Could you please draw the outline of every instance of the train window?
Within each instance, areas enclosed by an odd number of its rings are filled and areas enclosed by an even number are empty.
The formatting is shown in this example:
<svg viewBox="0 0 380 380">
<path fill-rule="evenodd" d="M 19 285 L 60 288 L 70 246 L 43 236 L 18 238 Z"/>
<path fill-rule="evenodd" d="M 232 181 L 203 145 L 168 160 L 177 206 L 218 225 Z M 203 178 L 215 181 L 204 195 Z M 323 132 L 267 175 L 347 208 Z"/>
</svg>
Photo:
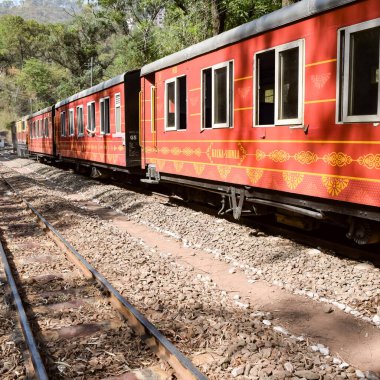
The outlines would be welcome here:
<svg viewBox="0 0 380 380">
<path fill-rule="evenodd" d="M 187 89 L 186 76 L 182 76 L 166 81 L 165 88 L 165 130 L 182 130 L 186 129 L 187 125 Z"/>
<path fill-rule="evenodd" d="M 88 133 L 95 133 L 95 127 L 96 129 L 95 120 L 95 102 L 92 102 L 87 104 L 87 129 Z"/>
<path fill-rule="evenodd" d="M 115 129 L 116 133 L 121 133 L 121 100 L 120 93 L 116 93 L 118 94 L 115 94 Z"/>
<path fill-rule="evenodd" d="M 69 136 L 75 135 L 74 134 L 74 109 L 69 109 Z"/>
<path fill-rule="evenodd" d="M 84 125 L 83 110 L 83 106 L 78 106 L 76 107 L 77 115 L 77 126 L 78 136 L 83 136 L 84 134 Z"/>
<path fill-rule="evenodd" d="M 64 111 L 62 111 L 60 115 L 60 120 L 61 132 L 61 136 L 66 136 L 66 112 Z"/>
<path fill-rule="evenodd" d="M 100 100 L 100 130 L 101 134 L 109 134 L 110 132 L 110 108 L 109 103 L 110 99 L 108 98 L 104 98 Z"/>
<path fill-rule="evenodd" d="M 279 125 L 298 124 L 302 123 L 303 77 L 303 41 L 299 40 L 283 45 L 274 48 L 265 52 L 257 53 L 255 57 L 256 77 L 256 104 L 255 125 Z"/>
<path fill-rule="evenodd" d="M 227 62 L 202 70 L 202 129 L 232 127 L 233 111 L 233 61 Z"/>
<path fill-rule="evenodd" d="M 380 115 L 380 97 L 379 74 L 380 48 L 379 49 L 380 33 L 380 19 L 376 19 L 370 21 L 348 27 L 339 31 L 339 54 L 340 60 L 339 64 L 340 72 L 338 89 L 339 93 L 338 110 L 338 117 L 339 121 L 348 122 L 378 122 Z"/>
<path fill-rule="evenodd" d="M 22 131 L 25 131 L 26 127 L 26 125 L 25 121 L 22 121 Z"/>
<path fill-rule="evenodd" d="M 49 131 L 48 122 L 48 118 L 45 118 L 44 121 L 44 133 L 45 137 L 49 137 Z"/>
</svg>

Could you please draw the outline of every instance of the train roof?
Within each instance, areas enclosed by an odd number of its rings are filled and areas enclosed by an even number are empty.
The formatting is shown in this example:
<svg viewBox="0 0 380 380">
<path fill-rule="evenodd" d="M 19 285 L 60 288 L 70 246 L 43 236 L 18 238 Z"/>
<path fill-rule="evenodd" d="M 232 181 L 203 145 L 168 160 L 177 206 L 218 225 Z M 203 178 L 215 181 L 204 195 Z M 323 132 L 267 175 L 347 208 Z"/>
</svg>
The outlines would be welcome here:
<svg viewBox="0 0 380 380">
<path fill-rule="evenodd" d="M 303 0 L 296 3 L 278 10 L 247 23 L 196 44 L 146 65 L 141 68 L 141 76 L 172 66 L 190 59 L 250 37 L 309 17 L 356 1 L 358 0 Z"/>
<path fill-rule="evenodd" d="M 75 94 L 55 104 L 55 108 L 62 106 L 71 102 L 88 96 L 101 91 L 107 88 L 114 86 L 123 82 L 125 78 L 125 75 L 129 72 L 126 72 L 122 74 L 108 80 L 100 83 L 92 87 Z"/>
<path fill-rule="evenodd" d="M 35 112 L 24 117 L 23 119 L 25 118 L 27 120 L 33 117 L 36 117 L 48 112 L 51 112 L 54 107 L 55 106 L 49 106 L 41 110 Z"/>
</svg>

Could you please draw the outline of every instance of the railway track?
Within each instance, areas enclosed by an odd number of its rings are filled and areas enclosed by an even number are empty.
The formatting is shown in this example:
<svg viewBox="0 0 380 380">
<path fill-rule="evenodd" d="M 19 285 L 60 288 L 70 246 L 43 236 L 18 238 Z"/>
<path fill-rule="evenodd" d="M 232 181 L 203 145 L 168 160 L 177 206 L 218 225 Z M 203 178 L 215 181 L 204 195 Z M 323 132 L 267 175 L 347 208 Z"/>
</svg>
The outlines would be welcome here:
<svg viewBox="0 0 380 380">
<path fill-rule="evenodd" d="M 13 193 L 5 191 L 5 178 L 1 190 L 4 195 L 1 201 L 3 209 L 7 209 L 7 219 L 3 225 L 2 239 L 5 244 L 0 247 L 0 252 L 9 287 L 11 288 L 21 327 L 27 344 L 32 365 L 31 375 L 38 379 L 59 378 L 112 378 L 128 372 L 133 380 L 133 369 L 139 369 L 139 376 L 151 379 L 169 378 L 190 379 L 207 379 L 204 375 L 183 355 L 170 342 L 109 283 L 105 277 L 89 264 L 31 204 L 21 197 L 16 188 L 7 182 Z M 140 340 L 135 336 L 140 336 L 146 345 L 141 345 Z M 15 203 L 14 198 L 16 194 L 20 202 Z M 145 347 L 151 348 L 149 353 Z"/>
</svg>

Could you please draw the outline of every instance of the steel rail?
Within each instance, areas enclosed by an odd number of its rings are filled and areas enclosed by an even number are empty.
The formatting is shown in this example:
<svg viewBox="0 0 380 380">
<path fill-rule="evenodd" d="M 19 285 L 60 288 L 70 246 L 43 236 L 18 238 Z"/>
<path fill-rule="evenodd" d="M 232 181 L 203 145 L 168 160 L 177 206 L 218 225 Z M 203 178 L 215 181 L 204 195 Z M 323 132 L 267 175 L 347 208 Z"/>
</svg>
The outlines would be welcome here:
<svg viewBox="0 0 380 380">
<path fill-rule="evenodd" d="M 29 350 L 35 374 L 38 380 L 48 380 L 48 376 L 40 354 L 32 331 L 20 296 L 7 258 L 2 244 L 0 241 L 0 254 L 3 264 L 7 279 L 8 284 L 11 290 L 13 300 L 15 307 L 16 305 L 19 320 L 25 340 Z"/>
<path fill-rule="evenodd" d="M 55 242 L 60 247 L 64 249 L 69 259 L 81 269 L 86 278 L 95 280 L 107 294 L 111 303 L 127 320 L 130 326 L 141 338 L 154 353 L 161 359 L 168 362 L 175 371 L 177 376 L 181 379 L 186 380 L 207 380 L 207 377 L 198 370 L 190 360 L 186 357 L 148 320 L 113 287 L 103 275 L 102 275 L 80 254 L 27 200 L 23 198 L 17 189 L 7 180 L 3 177 L 4 180 L 16 195 L 20 198 L 36 217 L 40 225 L 43 229 Z"/>
</svg>

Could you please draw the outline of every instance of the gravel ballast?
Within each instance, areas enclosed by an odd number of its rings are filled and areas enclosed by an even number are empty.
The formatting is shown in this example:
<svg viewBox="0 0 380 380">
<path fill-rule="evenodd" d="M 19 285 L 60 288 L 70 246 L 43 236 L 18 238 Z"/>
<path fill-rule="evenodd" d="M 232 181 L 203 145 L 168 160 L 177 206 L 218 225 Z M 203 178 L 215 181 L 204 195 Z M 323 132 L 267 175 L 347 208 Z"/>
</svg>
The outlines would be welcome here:
<svg viewBox="0 0 380 380">
<path fill-rule="evenodd" d="M 327 348 L 314 345 L 299 337 L 288 335 L 279 327 L 273 328 L 271 316 L 253 308 L 243 309 L 205 277 L 194 275 L 190 268 L 184 268 L 171 257 L 147 248 L 138 240 L 120 231 L 109 222 L 100 220 L 76 201 L 91 201 L 112 207 L 131 219 L 182 241 L 185 246 L 201 248 L 217 258 L 245 271 L 251 281 L 263 280 L 282 288 L 335 306 L 358 317 L 375 324 L 379 315 L 380 281 L 379 270 L 370 264 L 361 264 L 297 244 L 281 237 L 267 236 L 259 231 L 180 206 L 170 207 L 150 197 L 101 183 L 47 166 L 25 160 L 16 159 L 5 164 L 38 181 L 24 184 L 23 194 L 29 198 L 37 209 L 63 233 L 78 250 L 96 267 L 134 304 L 141 310 L 183 351 L 198 360 L 200 368 L 211 378 L 219 379 L 230 378 L 284 378 L 329 379 L 371 377 L 370 373 L 366 374 L 329 355 Z"/>
</svg>

